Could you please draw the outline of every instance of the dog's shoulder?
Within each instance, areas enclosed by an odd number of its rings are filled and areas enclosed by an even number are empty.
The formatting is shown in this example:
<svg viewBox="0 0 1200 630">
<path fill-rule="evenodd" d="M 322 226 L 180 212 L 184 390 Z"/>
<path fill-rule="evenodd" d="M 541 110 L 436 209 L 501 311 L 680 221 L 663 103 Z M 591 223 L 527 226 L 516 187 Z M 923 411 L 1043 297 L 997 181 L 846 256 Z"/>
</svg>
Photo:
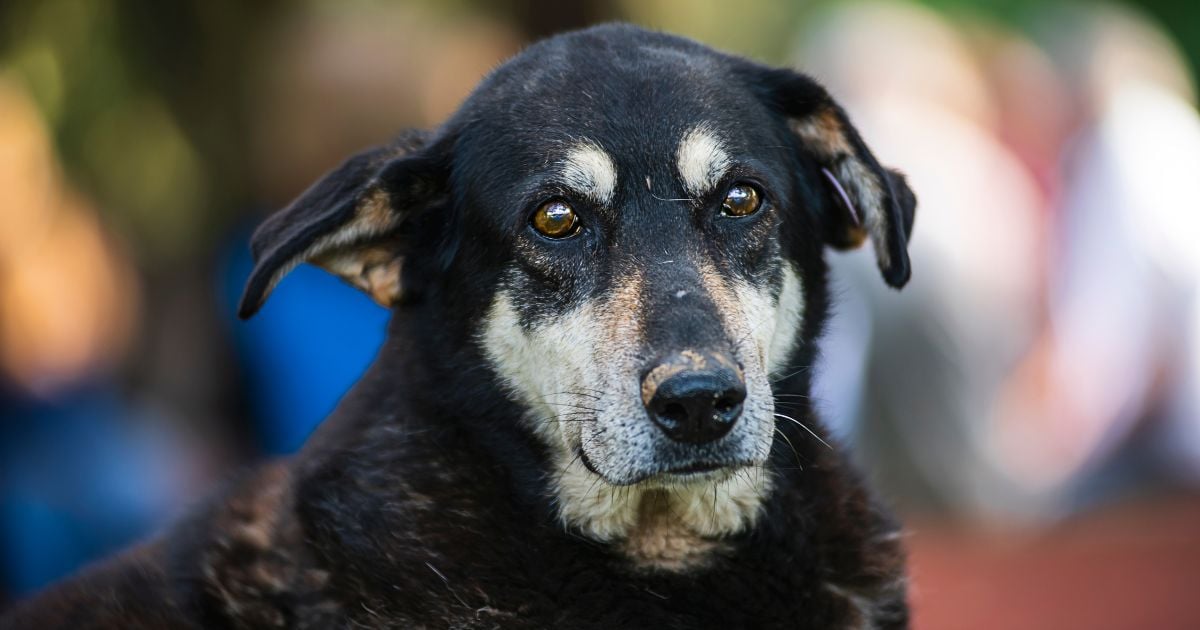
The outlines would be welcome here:
<svg viewBox="0 0 1200 630">
<path fill-rule="evenodd" d="M 210 621 L 233 621 L 235 626 L 279 627 L 285 625 L 287 614 L 279 602 L 292 597 L 302 562 L 298 556 L 300 535 L 291 516 L 291 476 L 286 464 L 276 463 L 250 473 L 232 487 L 229 492 L 180 526 L 172 537 L 171 572 L 195 585 L 192 595 L 197 614 Z"/>
</svg>

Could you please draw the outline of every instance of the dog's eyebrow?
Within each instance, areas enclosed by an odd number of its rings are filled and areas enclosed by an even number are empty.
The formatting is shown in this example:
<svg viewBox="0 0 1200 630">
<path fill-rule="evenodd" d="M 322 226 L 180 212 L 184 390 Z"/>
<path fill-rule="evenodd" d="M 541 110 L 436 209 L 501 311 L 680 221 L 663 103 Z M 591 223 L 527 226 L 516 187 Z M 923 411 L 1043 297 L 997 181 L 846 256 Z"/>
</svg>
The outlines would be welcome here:
<svg viewBox="0 0 1200 630">
<path fill-rule="evenodd" d="M 683 136 L 676 152 L 677 168 L 687 192 L 694 197 L 699 197 L 710 191 L 718 184 L 730 165 L 730 160 L 719 139 L 703 124 L 692 129 Z"/>
<path fill-rule="evenodd" d="M 576 143 L 569 148 L 562 164 L 561 176 L 565 184 L 579 194 L 601 205 L 609 205 L 613 201 L 617 179 L 617 172 L 613 160 L 605 151 L 591 141 L 585 140 Z"/>
</svg>

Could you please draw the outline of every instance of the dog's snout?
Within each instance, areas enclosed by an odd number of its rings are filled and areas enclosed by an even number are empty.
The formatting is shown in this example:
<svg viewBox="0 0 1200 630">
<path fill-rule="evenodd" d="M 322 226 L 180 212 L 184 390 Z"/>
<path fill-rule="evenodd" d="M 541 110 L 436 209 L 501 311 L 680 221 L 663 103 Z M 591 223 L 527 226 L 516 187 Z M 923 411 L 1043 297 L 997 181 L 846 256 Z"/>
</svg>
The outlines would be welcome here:
<svg viewBox="0 0 1200 630">
<path fill-rule="evenodd" d="M 724 354 L 703 354 L 689 351 L 667 359 L 648 372 L 643 381 L 643 401 L 652 420 L 674 441 L 697 444 L 715 441 L 729 432 L 741 414 L 742 404 L 746 397 L 746 389 L 740 368 Z"/>
</svg>

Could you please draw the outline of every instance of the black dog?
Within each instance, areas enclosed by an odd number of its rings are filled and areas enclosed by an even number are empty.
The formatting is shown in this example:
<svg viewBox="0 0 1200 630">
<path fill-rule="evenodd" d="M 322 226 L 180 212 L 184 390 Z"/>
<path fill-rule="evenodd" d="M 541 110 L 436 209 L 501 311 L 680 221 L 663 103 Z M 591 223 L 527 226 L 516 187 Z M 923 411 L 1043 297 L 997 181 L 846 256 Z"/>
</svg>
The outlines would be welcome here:
<svg viewBox="0 0 1200 630">
<path fill-rule="evenodd" d="M 901 176 L 879 165 L 839 106 L 813 80 L 789 70 L 769 68 L 672 36 L 611 24 L 560 36 L 531 47 L 493 72 L 448 122 L 433 132 L 414 132 L 348 160 L 261 227 L 252 242 L 257 261 L 240 308 L 245 318 L 257 311 L 275 284 L 295 265 L 309 261 L 339 275 L 393 309 L 388 340 L 371 369 L 297 457 L 252 473 L 166 535 L 46 592 L 5 617 L 8 627 L 585 628 L 902 628 L 908 625 L 904 563 L 897 525 L 870 498 L 839 452 L 828 446 L 807 397 L 817 338 L 828 309 L 824 247 L 850 248 L 871 237 L 885 281 L 900 288 L 910 276 L 906 248 L 916 201 Z"/>
</svg>

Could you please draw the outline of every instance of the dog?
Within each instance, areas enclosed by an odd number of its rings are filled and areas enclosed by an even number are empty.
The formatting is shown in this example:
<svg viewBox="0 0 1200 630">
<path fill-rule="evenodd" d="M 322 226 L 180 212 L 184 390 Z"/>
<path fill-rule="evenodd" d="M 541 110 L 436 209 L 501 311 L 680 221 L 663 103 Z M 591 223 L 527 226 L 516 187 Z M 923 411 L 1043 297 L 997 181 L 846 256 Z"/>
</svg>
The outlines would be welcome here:
<svg viewBox="0 0 1200 630">
<path fill-rule="evenodd" d="M 880 166 L 841 107 L 813 78 L 716 51 L 686 38 L 610 23 L 535 43 L 493 71 L 440 128 L 402 133 L 396 140 L 352 157 L 262 224 L 251 241 L 256 261 L 239 308 L 242 318 L 253 315 L 291 268 L 309 262 L 334 273 L 392 310 L 387 339 L 371 367 L 299 453 L 245 474 L 158 538 L 91 568 L 10 611 L 3 626 L 34 628 L 906 628 L 909 617 L 900 525 L 865 487 L 825 431 L 808 398 L 818 339 L 829 308 L 825 252 L 871 242 L 885 283 L 900 289 L 911 275 L 907 251 L 917 201 L 900 173 Z"/>
</svg>

